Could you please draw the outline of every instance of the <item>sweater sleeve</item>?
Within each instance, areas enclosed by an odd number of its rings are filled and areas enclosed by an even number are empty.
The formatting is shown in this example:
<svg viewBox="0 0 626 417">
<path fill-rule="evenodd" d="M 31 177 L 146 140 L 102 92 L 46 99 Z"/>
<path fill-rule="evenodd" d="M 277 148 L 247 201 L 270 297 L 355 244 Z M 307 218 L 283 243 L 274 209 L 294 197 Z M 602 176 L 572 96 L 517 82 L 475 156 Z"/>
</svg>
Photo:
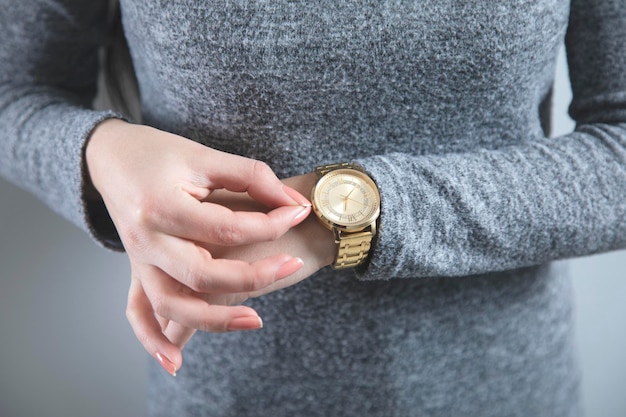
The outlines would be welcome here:
<svg viewBox="0 0 626 417">
<path fill-rule="evenodd" d="M 566 44 L 574 98 L 569 110 L 577 125 L 573 133 L 552 139 L 529 140 L 511 147 L 454 154 L 416 156 L 400 153 L 365 158 L 359 161 L 374 178 L 381 188 L 382 207 L 380 233 L 369 266 L 359 274 L 363 280 L 431 276 L 459 276 L 519 268 L 562 258 L 587 255 L 626 247 L 626 41 L 626 9 L 620 2 L 572 0 Z"/>
<path fill-rule="evenodd" d="M 85 199 L 85 170 L 83 154 L 84 145 L 96 125 L 105 119 L 117 116 L 111 112 L 91 110 L 91 103 L 96 93 L 98 66 L 98 49 L 106 39 L 108 2 L 104 0 L 23 0 L 18 2 L 11 0 L 0 0 L 0 105 L 0 174 L 17 185 L 35 194 L 55 211 L 95 236 L 106 245 L 107 235 L 98 232 Z"/>
</svg>

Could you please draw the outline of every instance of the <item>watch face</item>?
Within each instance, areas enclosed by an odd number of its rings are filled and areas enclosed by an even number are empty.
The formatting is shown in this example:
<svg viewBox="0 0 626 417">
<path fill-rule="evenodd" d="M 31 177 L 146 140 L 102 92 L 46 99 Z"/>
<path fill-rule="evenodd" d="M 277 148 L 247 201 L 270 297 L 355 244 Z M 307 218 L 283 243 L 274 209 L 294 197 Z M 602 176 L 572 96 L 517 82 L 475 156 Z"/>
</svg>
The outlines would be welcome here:
<svg viewBox="0 0 626 417">
<path fill-rule="evenodd" d="M 365 174 L 352 169 L 338 169 L 328 173 L 321 178 L 314 188 L 312 197 L 313 207 L 318 216 L 331 225 L 334 225 L 346 230 L 356 230 L 368 226 L 378 217 L 380 210 L 380 197 L 376 186 L 372 179 Z"/>
</svg>

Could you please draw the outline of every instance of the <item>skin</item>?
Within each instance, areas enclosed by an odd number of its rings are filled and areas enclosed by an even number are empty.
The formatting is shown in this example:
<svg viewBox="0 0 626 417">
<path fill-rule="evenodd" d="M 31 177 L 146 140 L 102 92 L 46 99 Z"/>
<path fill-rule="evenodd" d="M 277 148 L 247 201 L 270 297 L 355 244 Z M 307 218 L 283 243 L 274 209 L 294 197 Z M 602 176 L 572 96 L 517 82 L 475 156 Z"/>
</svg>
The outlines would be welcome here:
<svg viewBox="0 0 626 417">
<path fill-rule="evenodd" d="M 86 164 L 93 188 L 103 200 L 120 236 L 131 264 L 131 278 L 126 314 L 135 334 L 146 350 L 172 375 L 182 366 L 182 348 L 196 330 L 215 332 L 250 330 L 262 328 L 262 320 L 252 308 L 238 304 L 249 298 L 263 295 L 295 284 L 332 262 L 336 249 L 332 234 L 311 215 L 310 202 L 302 195 L 308 195 L 317 177 L 312 172 L 280 181 L 266 164 L 258 161 L 217 151 L 182 137 L 152 128 L 113 119 L 102 123 L 94 130 L 86 147 Z"/>
</svg>

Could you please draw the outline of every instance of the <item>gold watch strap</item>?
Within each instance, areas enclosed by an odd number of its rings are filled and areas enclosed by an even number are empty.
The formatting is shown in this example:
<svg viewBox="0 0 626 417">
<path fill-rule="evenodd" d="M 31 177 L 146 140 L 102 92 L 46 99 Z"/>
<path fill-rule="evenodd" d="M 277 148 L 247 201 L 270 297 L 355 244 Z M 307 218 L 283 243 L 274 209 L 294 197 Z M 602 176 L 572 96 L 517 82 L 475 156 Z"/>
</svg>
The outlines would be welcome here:
<svg viewBox="0 0 626 417">
<path fill-rule="evenodd" d="M 342 269 L 356 267 L 363 263 L 367 259 L 371 246 L 374 235 L 371 230 L 351 233 L 335 230 L 335 239 L 338 244 L 338 252 L 334 263 L 331 265 L 333 269 Z M 363 172 L 363 168 L 359 164 L 353 163 L 336 163 L 316 167 L 315 171 L 319 179 L 329 172 L 339 169 L 354 169 Z"/>
<path fill-rule="evenodd" d="M 339 232 L 339 240 L 338 253 L 334 263 L 332 266 L 335 269 L 341 269 L 355 267 L 361 264 L 367 259 L 373 238 L 373 234 L 370 230 L 365 232 L 349 233 L 343 236 Z"/>
<path fill-rule="evenodd" d="M 315 171 L 319 179 L 320 178 L 329 172 L 339 169 L 355 169 L 359 171 L 363 172 L 363 168 L 359 164 L 353 163 L 338 163 L 334 164 L 329 164 L 316 167 Z"/>
</svg>

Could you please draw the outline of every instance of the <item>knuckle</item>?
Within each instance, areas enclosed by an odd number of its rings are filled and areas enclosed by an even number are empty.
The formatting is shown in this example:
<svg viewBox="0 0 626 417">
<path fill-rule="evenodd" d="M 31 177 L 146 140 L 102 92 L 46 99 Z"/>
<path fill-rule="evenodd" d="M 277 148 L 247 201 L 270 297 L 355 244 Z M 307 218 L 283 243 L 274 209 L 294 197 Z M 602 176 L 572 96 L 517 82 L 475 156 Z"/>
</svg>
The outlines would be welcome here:
<svg viewBox="0 0 626 417">
<path fill-rule="evenodd" d="M 133 217 L 135 223 L 141 227 L 150 228 L 155 225 L 160 224 L 163 218 L 162 207 L 153 196 L 144 196 L 140 198 L 134 210 Z"/>
<path fill-rule="evenodd" d="M 217 227 L 216 233 L 216 237 L 219 242 L 226 245 L 238 245 L 242 243 L 244 239 L 243 231 L 236 222 L 226 222 L 228 223 L 223 223 Z"/>
<path fill-rule="evenodd" d="M 138 251 L 142 252 L 150 246 L 149 239 L 150 234 L 158 225 L 163 223 L 165 216 L 153 198 L 142 198 L 139 204 L 130 209 L 130 213 L 118 228 L 123 242 L 126 249 L 132 251 Z"/>
<path fill-rule="evenodd" d="M 265 287 L 271 283 L 270 277 L 265 276 L 256 269 L 251 275 L 251 279 L 250 280 L 252 284 L 250 289 L 245 292 L 249 293 L 257 291 Z"/>
<path fill-rule="evenodd" d="M 254 160 L 251 167 L 252 171 L 252 178 L 256 178 L 261 176 L 265 177 L 263 176 L 273 175 L 273 172 L 267 163 L 258 160 Z"/>
<path fill-rule="evenodd" d="M 140 343 L 141 344 L 146 347 L 149 345 L 150 339 L 148 335 L 149 334 L 141 330 L 136 332 L 136 337 Z"/>
<path fill-rule="evenodd" d="M 228 328 L 228 323 L 216 323 L 212 321 L 208 320 L 203 320 L 200 324 L 200 330 L 204 332 L 218 333 L 227 332 Z"/>
<path fill-rule="evenodd" d="M 131 324 L 135 323 L 138 315 L 134 307 L 130 305 L 128 305 L 125 311 L 125 315 L 128 322 L 132 323 Z"/>
<path fill-rule="evenodd" d="M 152 306 L 155 313 L 160 316 L 166 318 L 170 318 L 170 309 L 169 304 L 165 296 L 159 295 L 161 296 L 155 296 L 151 301 Z"/>
<path fill-rule="evenodd" d="M 268 280 L 260 272 L 256 270 L 252 270 L 244 274 L 243 278 L 243 293 L 251 293 L 259 290 L 265 287 L 269 283 L 265 282 Z"/>
<path fill-rule="evenodd" d="M 139 314 L 135 308 L 128 306 L 126 310 L 126 317 L 131 326 L 132 327 L 136 337 L 143 346 L 147 346 L 149 339 L 148 333 L 144 330 L 142 326 L 139 322 Z"/>
<path fill-rule="evenodd" d="M 147 242 L 147 233 L 142 229 L 136 226 L 128 226 L 120 229 L 120 235 L 124 245 L 125 249 L 131 253 L 142 253 L 145 248 L 149 246 Z"/>
<path fill-rule="evenodd" d="M 207 279 L 206 275 L 202 273 L 195 268 L 191 267 L 187 267 L 182 274 L 183 283 L 192 290 L 198 292 L 203 292 L 208 286 Z"/>
<path fill-rule="evenodd" d="M 247 293 L 252 292 L 258 289 L 257 286 L 258 288 L 259 281 L 254 277 L 245 277 L 243 278 L 241 288 L 242 292 Z"/>
<path fill-rule="evenodd" d="M 203 320 L 200 324 L 200 328 L 197 330 L 201 330 L 203 332 L 212 332 L 214 331 L 214 327 L 211 323 L 204 321 Z"/>
<path fill-rule="evenodd" d="M 211 279 L 210 274 L 204 273 L 200 265 L 191 263 L 184 266 L 180 277 L 183 284 L 180 289 L 180 292 L 184 294 L 192 290 L 196 292 L 204 292 L 211 288 Z"/>
<path fill-rule="evenodd" d="M 283 231 L 276 227 L 269 227 L 267 228 L 268 232 L 268 239 L 271 241 L 275 241 L 279 239 L 282 235 Z"/>
</svg>

